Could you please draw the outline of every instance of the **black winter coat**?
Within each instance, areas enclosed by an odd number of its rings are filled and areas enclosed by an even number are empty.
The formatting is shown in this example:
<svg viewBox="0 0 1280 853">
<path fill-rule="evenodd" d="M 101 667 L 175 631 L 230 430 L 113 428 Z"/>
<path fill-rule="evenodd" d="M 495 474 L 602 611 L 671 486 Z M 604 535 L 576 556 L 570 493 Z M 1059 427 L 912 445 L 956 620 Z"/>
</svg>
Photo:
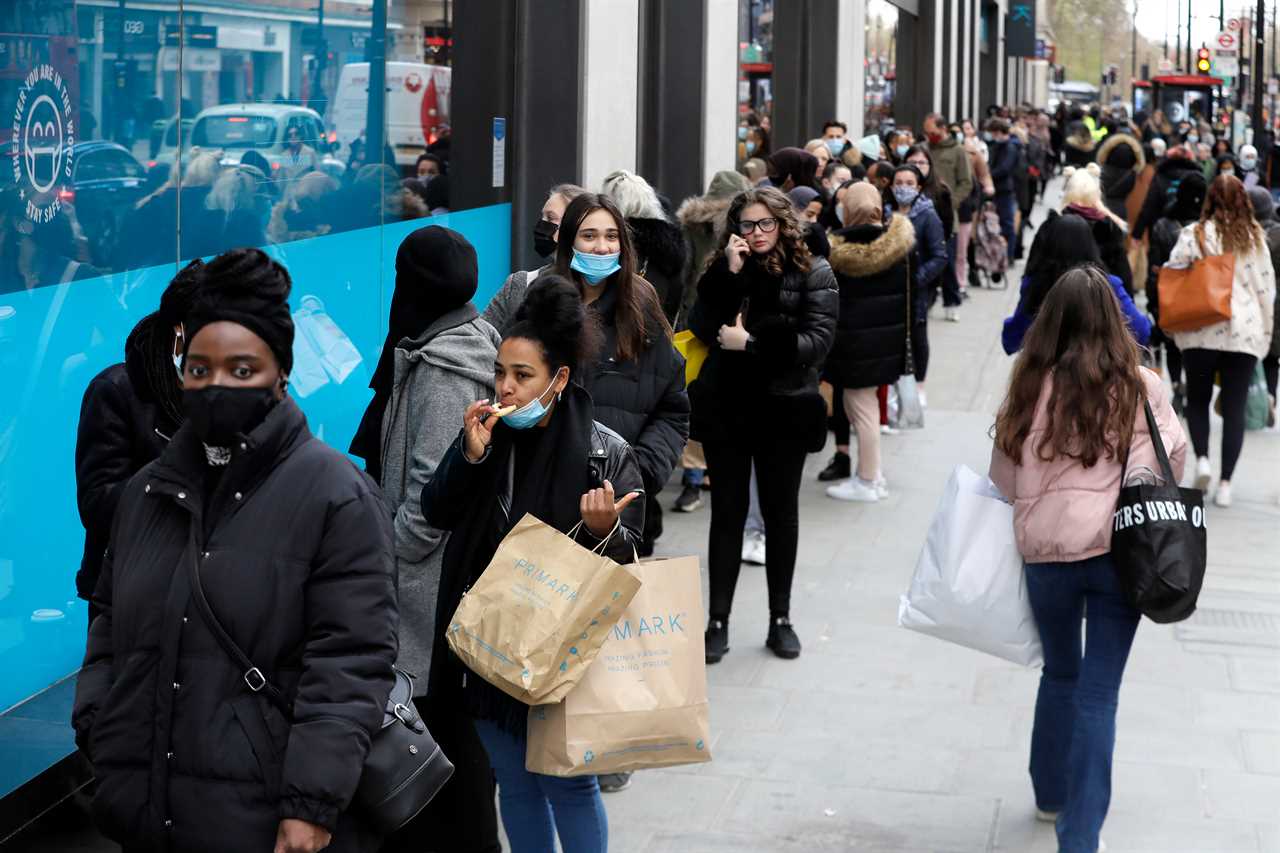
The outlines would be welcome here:
<svg viewBox="0 0 1280 853">
<path fill-rule="evenodd" d="M 835 233 L 831 261 L 839 287 L 839 316 L 833 345 L 825 364 L 824 375 L 833 385 L 852 389 L 894 384 L 905 371 L 907 324 L 910 299 L 910 260 L 915 242 L 915 232 L 907 216 L 894 214 L 887 227 L 876 225 L 853 226 Z"/>
<path fill-rule="evenodd" d="M 1091 209 L 1080 208 L 1074 205 L 1068 205 L 1062 213 L 1074 213 L 1081 216 L 1089 225 L 1099 252 L 1100 260 L 1108 273 L 1120 279 L 1125 289 L 1131 296 L 1135 294 L 1135 284 L 1125 245 L 1125 234 L 1121 227 L 1110 218 Z"/>
<path fill-rule="evenodd" d="M 804 436 L 814 415 L 812 398 L 817 396 L 818 377 L 833 341 L 838 305 L 835 277 L 827 260 L 813 257 L 808 274 L 791 267 L 779 277 L 771 275 L 751 257 L 738 275 L 731 273 L 723 254 L 714 261 L 698 284 L 698 296 L 690 317 L 690 330 L 711 348 L 698 377 L 690 386 L 692 437 L 699 440 L 748 442 L 797 439 Z M 733 324 L 741 311 L 745 327 L 754 339 L 743 352 L 722 350 L 717 343 L 720 326 Z M 818 396 L 817 421 L 825 424 L 825 405 Z"/>
<path fill-rule="evenodd" d="M 1134 240 L 1141 240 L 1148 229 L 1160 218 L 1168 204 L 1174 200 L 1176 189 L 1182 179 L 1192 173 L 1203 173 L 1200 166 L 1192 160 L 1178 157 L 1167 157 L 1158 163 L 1142 207 L 1133 229 L 1132 236 Z"/>
<path fill-rule="evenodd" d="M 1183 222 L 1168 215 L 1157 220 L 1151 229 L 1149 237 L 1148 260 L 1148 275 L 1146 284 L 1147 308 L 1152 317 L 1153 325 L 1159 327 L 1159 294 L 1158 281 L 1160 268 L 1167 262 L 1179 238 L 1183 226 L 1198 220 L 1198 216 L 1194 216 Z"/>
<path fill-rule="evenodd" d="M 1105 203 L 1110 211 L 1122 219 L 1128 218 L 1126 202 L 1136 183 L 1137 177 L 1145 167 L 1146 163 L 1141 144 L 1128 133 L 1114 133 L 1109 136 L 1098 150 L 1097 160 L 1101 166 L 1100 184 Z"/>
<path fill-rule="evenodd" d="M 157 406 L 140 399 L 124 362 L 105 369 L 90 381 L 82 401 L 75 454 L 78 511 L 86 534 L 81 566 L 76 576 L 77 595 L 82 599 L 91 600 L 100 572 L 116 507 L 129 479 L 163 452 L 176 427 L 162 415 Z"/>
<path fill-rule="evenodd" d="M 577 502 L 586 488 L 599 488 L 609 479 L 619 497 L 644 487 L 633 449 L 616 433 L 592 419 L 592 400 L 582 387 L 572 382 L 566 388 L 552 418 L 570 418 L 576 427 L 552 424 L 531 430 L 561 430 L 550 437 L 583 435 L 582 446 L 553 447 L 559 476 L 552 482 L 517 482 L 519 445 L 509 429 L 500 423 L 495 429 L 493 445 L 482 460 L 471 464 L 462 453 L 462 436 L 449 448 L 421 495 L 422 516 L 434 527 L 451 532 L 444 551 L 436 616 L 436 628 L 428 684 L 428 700 L 457 713 L 496 721 L 514 732 L 523 732 L 528 708 L 478 677 L 465 678 L 466 669 L 449 647 L 444 634 L 465 592 L 487 567 L 501 541 L 523 516 L 522 506 L 537 506 L 536 517 L 567 534 L 581 517 Z M 609 538 L 601 552 L 618 563 L 631 563 L 642 538 L 646 500 L 635 499 L 621 512 L 619 533 Z M 586 548 L 595 548 L 601 543 L 584 526 L 577 529 L 575 539 Z M 576 461 L 565 453 L 581 453 Z"/>
<path fill-rule="evenodd" d="M 688 437 L 690 407 L 685 388 L 685 364 L 683 358 L 663 333 L 655 329 L 647 348 L 635 359 L 624 361 L 617 359 L 616 289 L 609 286 L 591 306 L 600 320 L 604 336 L 601 352 L 607 354 L 585 373 L 583 384 L 593 399 L 595 419 L 621 436 L 634 450 L 647 490 L 656 494 L 667 481 L 679 460 Z"/>
<path fill-rule="evenodd" d="M 327 851 L 369 851 L 381 842 L 364 822 L 347 810 L 391 686 L 398 625 L 390 512 L 374 484 L 345 457 L 311 435 L 301 410 L 287 397 L 242 442 L 207 505 L 203 497 L 207 469 L 201 444 L 189 426 L 179 430 L 165 453 L 131 480 L 120 500 L 111 536 L 111 548 L 94 599 L 103 612 L 92 624 L 73 714 L 77 743 L 92 761 L 98 782 L 92 810 L 100 830 L 129 849 L 183 853 L 235 853 L 271 850 L 281 818 L 296 818 L 324 826 L 335 833 Z M 188 568 L 198 559 L 203 588 L 219 621 L 266 677 L 292 702 L 292 723 L 260 693 L 250 692 L 241 670 L 217 642 L 193 603 Z"/>
<path fill-rule="evenodd" d="M 657 292 L 665 314 L 669 323 L 674 323 L 680 308 L 687 269 L 691 262 L 692 252 L 682 230 L 678 224 L 664 220 L 641 218 L 628 218 L 627 223 L 631 233 L 641 276 L 651 283 Z"/>
</svg>

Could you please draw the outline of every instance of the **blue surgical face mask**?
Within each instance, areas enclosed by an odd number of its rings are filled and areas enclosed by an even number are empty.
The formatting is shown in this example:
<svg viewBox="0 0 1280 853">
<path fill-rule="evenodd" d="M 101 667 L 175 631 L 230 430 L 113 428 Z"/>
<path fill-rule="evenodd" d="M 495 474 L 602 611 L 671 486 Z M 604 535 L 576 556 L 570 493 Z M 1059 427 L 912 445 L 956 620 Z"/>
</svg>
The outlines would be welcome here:
<svg viewBox="0 0 1280 853">
<path fill-rule="evenodd" d="M 982 139 L 989 143 L 994 141 L 994 134 L 988 131 L 984 131 L 982 134 Z"/>
<path fill-rule="evenodd" d="M 605 255 L 586 253 L 574 249 L 573 258 L 570 264 L 570 268 L 580 273 L 589 282 L 594 285 L 614 274 L 620 269 L 620 253 Z"/>
<path fill-rule="evenodd" d="M 1197 134 L 1188 134 L 1185 138 L 1186 143 L 1194 145 L 1199 142 L 1199 138 Z"/>
<path fill-rule="evenodd" d="M 826 147 L 833 158 L 840 158 L 846 144 L 846 140 L 842 137 L 836 138 L 829 138 L 825 140 Z"/>
<path fill-rule="evenodd" d="M 173 355 L 173 361 L 176 372 L 180 380 L 182 379 L 184 374 L 183 369 L 183 357 L 180 355 Z"/>
<path fill-rule="evenodd" d="M 556 379 L 554 375 L 552 380 L 542 394 L 502 418 L 502 422 L 514 429 L 525 429 L 535 426 L 547 415 L 548 407 L 542 403 L 542 398 L 554 385 Z"/>
<path fill-rule="evenodd" d="M 1243 157 L 1240 161 L 1241 168 L 1245 171 L 1253 171 L 1257 165 L 1257 159 L 1250 157 Z"/>
<path fill-rule="evenodd" d="M 901 159 L 905 157 L 910 149 L 910 146 L 904 144 L 895 145 L 895 154 Z"/>
<path fill-rule="evenodd" d="M 954 134 L 954 137 L 957 143 L 963 143 L 965 138 L 963 132 L 959 131 Z"/>
<path fill-rule="evenodd" d="M 745 141 L 745 150 L 747 155 L 750 156 L 755 152 L 757 145 L 754 141 Z"/>
<path fill-rule="evenodd" d="M 911 205 L 916 199 L 920 192 L 916 188 L 904 186 L 893 186 L 892 191 L 895 199 L 900 205 L 905 206 Z"/>
<path fill-rule="evenodd" d="M 747 135 L 748 129 L 744 126 L 740 126 L 738 129 L 738 140 L 745 140 Z"/>
</svg>

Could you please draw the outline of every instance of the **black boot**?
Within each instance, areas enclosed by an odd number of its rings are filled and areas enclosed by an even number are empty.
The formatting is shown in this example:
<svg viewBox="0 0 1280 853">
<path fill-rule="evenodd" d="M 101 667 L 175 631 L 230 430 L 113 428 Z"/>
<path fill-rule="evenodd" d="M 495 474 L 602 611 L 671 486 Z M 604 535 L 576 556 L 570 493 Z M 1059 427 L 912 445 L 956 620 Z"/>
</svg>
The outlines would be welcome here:
<svg viewBox="0 0 1280 853">
<path fill-rule="evenodd" d="M 705 634 L 705 659 L 707 664 L 718 663 L 729 650 L 727 620 L 710 619 Z"/>
<path fill-rule="evenodd" d="M 801 644 L 788 617 L 772 617 L 766 644 L 778 657 L 785 659 L 793 659 L 798 658 L 801 652 Z"/>
<path fill-rule="evenodd" d="M 851 457 L 845 452 L 837 451 L 827 466 L 818 474 L 818 481 L 827 482 L 844 479 L 848 479 L 851 475 Z"/>
</svg>

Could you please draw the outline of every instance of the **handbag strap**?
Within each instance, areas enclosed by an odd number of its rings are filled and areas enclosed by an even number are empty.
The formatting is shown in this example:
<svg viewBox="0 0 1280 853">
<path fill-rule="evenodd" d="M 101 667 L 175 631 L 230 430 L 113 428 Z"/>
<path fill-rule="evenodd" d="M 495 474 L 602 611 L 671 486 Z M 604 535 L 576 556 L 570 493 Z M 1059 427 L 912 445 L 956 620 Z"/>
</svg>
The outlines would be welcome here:
<svg viewBox="0 0 1280 853">
<path fill-rule="evenodd" d="M 192 556 L 189 562 L 189 572 L 193 596 L 197 609 L 221 647 L 243 671 L 243 680 L 252 692 L 261 692 L 282 711 L 287 719 L 292 719 L 292 709 L 283 694 L 267 680 L 261 671 L 231 637 L 214 614 L 204 592 L 199 573 L 199 562 L 201 550 L 196 540 L 193 524 L 190 540 Z"/>
<path fill-rule="evenodd" d="M 907 289 L 906 312 L 906 356 L 904 368 L 904 375 L 914 375 L 914 363 L 911 328 L 912 324 L 911 314 L 913 302 L 913 293 L 910 262 L 911 255 L 909 251 L 905 259 Z M 902 215 L 895 212 L 893 216 Z"/>
<path fill-rule="evenodd" d="M 1167 484 L 1173 484 L 1177 482 L 1155 417 L 1149 402 L 1144 395 L 1142 402 L 1145 417 L 1158 464 Z M 1130 454 L 1132 447 L 1132 441 L 1130 447 L 1125 451 L 1119 487 L 1124 488 Z"/>
</svg>

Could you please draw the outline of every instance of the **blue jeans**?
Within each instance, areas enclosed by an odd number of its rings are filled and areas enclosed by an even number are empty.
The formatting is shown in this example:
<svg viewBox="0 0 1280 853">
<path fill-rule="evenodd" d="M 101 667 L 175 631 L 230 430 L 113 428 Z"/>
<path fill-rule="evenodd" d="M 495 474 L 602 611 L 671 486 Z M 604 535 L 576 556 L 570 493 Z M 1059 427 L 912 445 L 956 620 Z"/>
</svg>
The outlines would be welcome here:
<svg viewBox="0 0 1280 853">
<path fill-rule="evenodd" d="M 1118 692 L 1140 615 L 1125 599 L 1109 553 L 1079 562 L 1026 564 L 1028 597 L 1040 631 L 1045 661 L 1036 702 L 1029 767 L 1038 809 L 1060 813 L 1056 826 L 1060 853 L 1095 853 L 1099 834 L 1109 807 Z M 1087 619 L 1086 641 L 1082 650 L 1081 619 Z"/>
<path fill-rule="evenodd" d="M 705 476 L 705 469 L 695 468 L 684 468 L 682 482 L 684 486 L 701 487 Z"/>
<path fill-rule="evenodd" d="M 476 730 L 487 751 L 497 780 L 501 816 L 513 853 L 554 853 L 557 833 L 563 853 L 607 853 L 608 843 L 607 818 L 596 778 L 592 776 L 563 778 L 534 773 L 525 769 L 527 740 L 518 738 L 489 721 L 476 720 Z"/>
</svg>

